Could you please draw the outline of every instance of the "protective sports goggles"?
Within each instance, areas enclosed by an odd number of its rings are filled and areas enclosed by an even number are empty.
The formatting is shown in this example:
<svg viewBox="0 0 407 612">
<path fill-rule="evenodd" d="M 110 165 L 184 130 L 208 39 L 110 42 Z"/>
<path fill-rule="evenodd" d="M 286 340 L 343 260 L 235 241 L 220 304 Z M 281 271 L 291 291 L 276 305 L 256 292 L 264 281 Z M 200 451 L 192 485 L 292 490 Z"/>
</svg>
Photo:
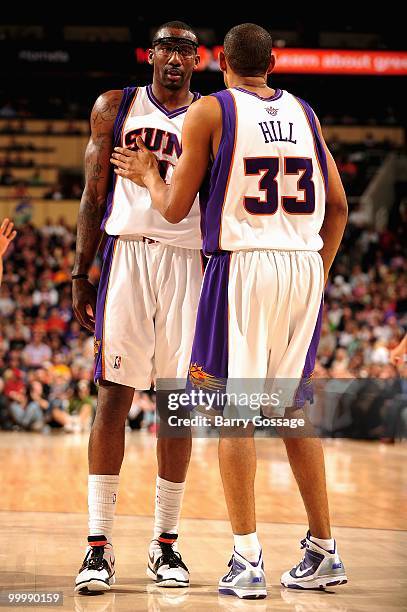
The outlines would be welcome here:
<svg viewBox="0 0 407 612">
<path fill-rule="evenodd" d="M 166 57 L 170 57 L 175 51 L 183 58 L 189 58 L 195 56 L 198 46 L 198 44 L 186 38 L 180 37 L 164 37 L 153 40 L 152 45 L 155 51 Z"/>
</svg>

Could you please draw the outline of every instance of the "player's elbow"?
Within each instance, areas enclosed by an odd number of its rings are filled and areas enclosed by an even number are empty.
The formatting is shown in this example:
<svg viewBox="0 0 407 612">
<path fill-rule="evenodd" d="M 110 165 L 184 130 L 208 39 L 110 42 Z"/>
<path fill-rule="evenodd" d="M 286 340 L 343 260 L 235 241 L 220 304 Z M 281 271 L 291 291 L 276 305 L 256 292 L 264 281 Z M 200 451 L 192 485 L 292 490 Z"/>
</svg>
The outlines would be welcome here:
<svg viewBox="0 0 407 612">
<path fill-rule="evenodd" d="M 178 213 L 171 211 L 166 211 L 165 215 L 164 216 L 167 221 L 172 224 L 176 224 L 180 222 L 184 217 L 183 217 Z"/>
<path fill-rule="evenodd" d="M 346 221 L 348 216 L 348 206 L 345 194 L 343 196 L 336 198 L 331 199 L 333 200 L 328 200 L 327 205 L 333 215 L 339 219 L 337 220 Z"/>
<path fill-rule="evenodd" d="M 183 220 L 186 215 L 176 207 L 168 206 L 164 213 L 164 217 L 168 222 L 172 224 L 176 224 Z"/>
<path fill-rule="evenodd" d="M 99 209 L 103 209 L 106 204 L 106 195 L 105 191 L 98 191 L 91 183 L 90 185 L 88 181 L 83 191 L 81 201 L 87 203 L 92 203 L 93 207 Z"/>
<path fill-rule="evenodd" d="M 346 223 L 346 221 L 348 217 L 348 206 L 347 201 L 345 196 L 343 199 L 342 197 L 338 203 L 338 216 L 340 216 Z"/>
</svg>

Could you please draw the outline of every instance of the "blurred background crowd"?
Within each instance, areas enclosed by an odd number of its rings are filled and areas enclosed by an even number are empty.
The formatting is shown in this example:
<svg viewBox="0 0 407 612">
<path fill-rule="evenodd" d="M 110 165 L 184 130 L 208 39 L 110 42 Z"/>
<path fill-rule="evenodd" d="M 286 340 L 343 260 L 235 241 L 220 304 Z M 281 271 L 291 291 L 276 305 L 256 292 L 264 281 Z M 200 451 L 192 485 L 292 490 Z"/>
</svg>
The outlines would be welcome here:
<svg viewBox="0 0 407 612">
<path fill-rule="evenodd" d="M 17 427 L 38 430 L 60 427 L 69 432 L 88 430 L 95 408 L 96 390 L 92 380 L 94 351 L 93 338 L 74 318 L 72 313 L 70 272 L 72 267 L 75 245 L 75 229 L 61 219 L 56 223 L 37 228 L 30 224 L 20 225 L 16 238 L 9 248 L 4 263 L 3 283 L 0 292 L 0 423 L 4 428 Z M 399 393 L 406 392 L 402 377 L 406 375 L 406 366 L 397 369 L 390 364 L 389 353 L 401 340 L 407 321 L 407 260 L 402 247 L 407 228 L 407 206 L 403 205 L 395 219 L 395 224 L 378 233 L 357 217 L 357 211 L 352 212 L 341 250 L 334 265 L 326 291 L 323 323 L 315 377 L 345 379 L 351 377 L 377 379 L 392 379 L 400 386 Z M 130 420 L 138 419 L 141 427 L 143 412 L 147 414 L 154 409 L 154 397 L 150 394 L 136 394 Z M 90 279 L 97 285 L 101 265 L 96 261 L 91 271 Z"/>
</svg>

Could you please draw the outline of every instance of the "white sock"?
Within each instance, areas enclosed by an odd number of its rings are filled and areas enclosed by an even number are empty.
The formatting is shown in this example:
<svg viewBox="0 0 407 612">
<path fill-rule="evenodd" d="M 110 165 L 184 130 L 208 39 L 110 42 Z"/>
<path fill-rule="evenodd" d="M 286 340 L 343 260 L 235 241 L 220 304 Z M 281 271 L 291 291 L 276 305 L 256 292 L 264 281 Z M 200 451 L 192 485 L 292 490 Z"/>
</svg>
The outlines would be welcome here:
<svg viewBox="0 0 407 612">
<path fill-rule="evenodd" d="M 317 544 L 327 551 L 331 551 L 334 550 L 335 546 L 335 541 L 333 538 L 329 539 L 320 539 L 315 537 L 311 535 L 310 538 L 311 541 Z"/>
<path fill-rule="evenodd" d="M 236 551 L 246 559 L 251 562 L 257 562 L 259 558 L 261 548 L 256 532 L 245 535 L 234 535 L 234 546 Z"/>
<path fill-rule="evenodd" d="M 157 476 L 156 485 L 155 517 L 153 535 L 154 540 L 159 537 L 162 533 L 178 533 L 179 522 L 185 486 L 185 482 L 179 483 L 166 480 Z M 153 541 L 150 546 L 150 551 L 160 548 L 157 542 Z M 178 547 L 174 544 L 174 550 Z"/>
<path fill-rule="evenodd" d="M 119 482 L 119 475 L 88 475 L 88 487 L 89 535 L 104 535 L 110 544 L 112 540 L 113 523 L 116 504 Z"/>
</svg>

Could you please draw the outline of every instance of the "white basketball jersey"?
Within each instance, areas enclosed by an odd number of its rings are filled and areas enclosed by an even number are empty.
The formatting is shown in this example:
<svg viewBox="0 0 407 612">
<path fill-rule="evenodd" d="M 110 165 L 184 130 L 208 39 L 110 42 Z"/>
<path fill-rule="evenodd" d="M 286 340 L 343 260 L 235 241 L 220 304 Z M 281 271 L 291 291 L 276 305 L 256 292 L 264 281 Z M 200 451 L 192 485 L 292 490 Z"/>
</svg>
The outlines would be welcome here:
<svg viewBox="0 0 407 612">
<path fill-rule="evenodd" d="M 147 189 L 139 186 L 130 180 L 114 175 L 112 187 L 108 197 L 106 215 L 102 226 L 109 235 L 142 235 L 163 243 L 191 249 L 200 249 L 202 245 L 200 222 L 199 202 L 197 197 L 188 216 L 176 225 L 167 222 L 158 211 L 152 208 L 151 198 Z M 188 106 L 171 111 L 165 108 L 154 96 L 151 85 L 144 87 L 125 89 L 122 103 L 119 109 L 115 127 L 115 142 L 120 142 L 120 146 L 128 148 L 136 148 L 136 136 L 141 135 L 146 145 L 159 158 L 160 172 L 165 182 L 170 183 L 173 171 L 181 152 L 181 133 L 183 123 Z M 195 94 L 194 101 L 200 96 Z"/>
<path fill-rule="evenodd" d="M 322 249 L 323 243 L 319 233 L 324 217 L 327 182 L 327 169 L 325 152 L 316 126 L 314 113 L 307 103 L 285 91 L 279 90 L 270 98 L 263 98 L 252 92 L 236 87 L 213 94 L 218 100 L 222 108 L 223 130 L 219 150 L 213 164 L 208 195 L 204 197 L 201 190 L 201 210 L 203 218 L 204 251 L 208 254 L 221 250 L 230 251 L 259 249 L 304 250 L 316 251 Z"/>
</svg>

